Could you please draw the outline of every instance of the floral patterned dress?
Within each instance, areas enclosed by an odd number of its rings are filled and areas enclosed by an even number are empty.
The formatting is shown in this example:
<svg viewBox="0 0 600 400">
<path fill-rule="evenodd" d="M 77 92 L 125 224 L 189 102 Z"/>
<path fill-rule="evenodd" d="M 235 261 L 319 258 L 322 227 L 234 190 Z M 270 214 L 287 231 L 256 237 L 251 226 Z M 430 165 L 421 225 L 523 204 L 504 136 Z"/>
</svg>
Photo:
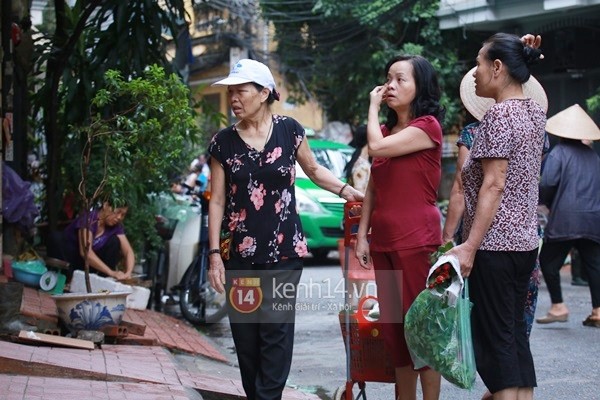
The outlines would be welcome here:
<svg viewBox="0 0 600 400">
<path fill-rule="evenodd" d="M 259 151 L 250 146 L 242 139 L 233 125 L 218 132 L 213 138 L 209 146 L 209 152 L 222 166 L 225 172 L 226 202 L 222 230 L 232 233 L 231 255 L 255 263 L 273 263 L 284 259 L 303 257 L 308 251 L 299 216 L 296 210 L 295 183 L 295 168 L 297 151 L 305 136 L 304 128 L 294 119 L 277 115 L 273 115 L 273 131 L 263 150 Z"/>
</svg>

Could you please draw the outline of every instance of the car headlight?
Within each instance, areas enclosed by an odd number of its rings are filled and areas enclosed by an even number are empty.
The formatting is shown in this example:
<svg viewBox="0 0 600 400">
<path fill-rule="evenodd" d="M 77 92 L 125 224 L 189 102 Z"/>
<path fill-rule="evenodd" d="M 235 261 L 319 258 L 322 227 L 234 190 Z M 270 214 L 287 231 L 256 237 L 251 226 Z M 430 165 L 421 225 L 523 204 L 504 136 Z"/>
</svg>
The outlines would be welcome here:
<svg viewBox="0 0 600 400">
<path fill-rule="evenodd" d="M 310 197 L 303 191 L 296 188 L 296 202 L 297 208 L 299 213 L 324 213 L 324 209 L 319 203 L 315 201 Z"/>
</svg>

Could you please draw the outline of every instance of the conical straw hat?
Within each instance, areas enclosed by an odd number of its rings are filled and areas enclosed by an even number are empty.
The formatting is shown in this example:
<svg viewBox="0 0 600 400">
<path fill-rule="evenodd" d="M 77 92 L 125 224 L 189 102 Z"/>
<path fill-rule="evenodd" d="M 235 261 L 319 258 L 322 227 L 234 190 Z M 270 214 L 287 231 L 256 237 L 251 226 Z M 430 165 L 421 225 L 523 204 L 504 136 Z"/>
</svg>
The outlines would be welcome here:
<svg viewBox="0 0 600 400">
<path fill-rule="evenodd" d="M 600 140 L 600 130 L 596 124 L 592 119 L 578 104 L 575 104 L 567 108 L 547 120 L 546 131 L 556 136 L 571 139 L 584 140 L 582 139 L 593 140 Z"/>
<path fill-rule="evenodd" d="M 477 96 L 475 90 L 475 81 L 473 74 L 476 67 L 474 67 L 466 73 L 461 82 L 460 87 L 460 96 L 464 106 L 479 122 L 489 108 L 496 103 L 494 99 Z M 529 80 L 523 84 L 523 92 L 525 96 L 535 100 L 547 113 L 548 105 L 548 100 L 545 92 L 540 82 L 531 75 Z"/>
</svg>

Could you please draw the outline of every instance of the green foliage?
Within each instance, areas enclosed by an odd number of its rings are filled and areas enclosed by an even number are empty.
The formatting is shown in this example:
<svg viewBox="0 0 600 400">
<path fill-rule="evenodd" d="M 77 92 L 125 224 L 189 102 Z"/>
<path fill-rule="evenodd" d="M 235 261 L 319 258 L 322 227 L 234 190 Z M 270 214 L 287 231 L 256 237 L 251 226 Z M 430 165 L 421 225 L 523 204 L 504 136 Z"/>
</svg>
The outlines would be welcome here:
<svg viewBox="0 0 600 400">
<path fill-rule="evenodd" d="M 130 205 L 125 223 L 130 239 L 137 251 L 145 234 L 152 235 L 154 219 L 146 203 L 149 192 L 168 190 L 170 177 L 179 175 L 192 158 L 202 151 L 212 133 L 208 128 L 216 125 L 223 116 L 203 102 L 192 104 L 190 94 L 172 73 L 173 69 L 166 55 L 167 35 L 175 36 L 185 15 L 184 0 L 149 1 L 145 0 L 79 0 L 72 2 L 57 0 L 52 3 L 55 14 L 45 14 L 44 26 L 35 43 L 36 76 L 44 77 L 35 84 L 36 92 L 32 94 L 34 129 L 44 133 L 48 154 L 46 162 L 47 214 L 43 216 L 54 230 L 56 220 L 64 218 L 60 213 L 64 196 L 78 192 L 82 174 L 80 162 L 90 132 L 107 132 L 92 141 L 87 190 L 91 190 L 102 181 L 104 161 L 108 167 L 103 189 Z M 195 117 L 197 124 L 191 124 Z"/>
<path fill-rule="evenodd" d="M 133 244 L 139 246 L 153 231 L 154 217 L 147 198 L 148 194 L 164 191 L 168 181 L 167 173 L 179 159 L 187 138 L 197 127 L 188 99 L 188 89 L 175 74 L 167 75 L 162 67 L 154 65 L 147 68 L 142 77 L 126 79 L 117 70 L 108 70 L 105 75 L 106 86 L 93 97 L 90 124 L 74 127 L 75 136 L 85 143 L 80 159 L 80 181 L 78 190 L 86 208 L 99 202 L 109 200 L 116 205 L 128 205 L 135 225 L 126 222 L 128 235 Z"/>
<path fill-rule="evenodd" d="M 450 241 L 438 247 L 438 249 L 430 255 L 430 262 L 432 265 L 436 263 L 439 258 L 446 252 L 454 247 L 454 243 Z"/>
<path fill-rule="evenodd" d="M 396 0 L 375 0 L 367 2 L 360 0 L 310 0 L 295 2 L 283 0 L 270 0 L 261 2 L 264 17 L 275 25 L 275 40 L 279 43 L 276 51 L 291 89 L 291 101 L 302 102 L 314 95 L 323 106 L 329 120 L 339 120 L 353 124 L 358 124 L 365 121 L 369 102 L 369 93 L 374 86 L 384 82 L 384 66 L 390 58 L 401 53 L 421 54 L 430 60 L 436 67 L 444 93 L 458 93 L 457 86 L 463 72 L 454 48 L 441 34 L 436 16 L 439 4 L 437 0 L 410 1 Z M 442 99 L 442 104 L 447 108 L 446 129 L 457 123 L 459 109 L 458 96 L 446 95 Z"/>
<path fill-rule="evenodd" d="M 586 100 L 586 105 L 589 112 L 592 113 L 599 111 L 600 111 L 600 88 L 596 89 L 596 94 Z"/>
<path fill-rule="evenodd" d="M 104 75 L 107 70 L 114 69 L 120 71 L 124 77 L 140 77 L 149 65 L 156 64 L 162 66 L 168 72 L 173 71 L 170 62 L 165 56 L 167 42 L 162 34 L 177 32 L 178 24 L 185 15 L 184 0 L 165 0 L 160 2 L 143 0 L 122 1 L 118 0 L 79 0 L 72 2 L 57 0 L 53 2 L 54 18 L 46 14 L 42 34 L 36 37 L 34 57 L 35 61 L 35 76 L 44 77 L 35 85 L 36 91 L 32 96 L 34 129 L 44 134 L 48 153 L 46 161 L 47 216 L 51 229 L 56 229 L 56 221 L 60 214 L 63 196 L 75 191 L 78 182 L 79 160 L 83 144 L 79 135 L 75 135 L 71 127 L 90 124 L 90 105 L 97 92 L 104 87 Z M 193 143 L 197 136 L 189 134 L 189 140 Z"/>
<path fill-rule="evenodd" d="M 405 318 L 405 334 L 410 354 L 417 368 L 421 368 L 426 365 L 439 372 L 447 380 L 460 388 L 472 389 L 476 375 L 476 368 L 472 350 L 472 339 L 470 327 L 470 318 L 471 304 L 468 298 L 459 298 L 455 307 L 448 306 L 444 298 L 433 294 L 431 290 L 425 289 L 416 298 L 409 309 Z M 458 327 L 468 327 L 462 330 Z"/>
</svg>

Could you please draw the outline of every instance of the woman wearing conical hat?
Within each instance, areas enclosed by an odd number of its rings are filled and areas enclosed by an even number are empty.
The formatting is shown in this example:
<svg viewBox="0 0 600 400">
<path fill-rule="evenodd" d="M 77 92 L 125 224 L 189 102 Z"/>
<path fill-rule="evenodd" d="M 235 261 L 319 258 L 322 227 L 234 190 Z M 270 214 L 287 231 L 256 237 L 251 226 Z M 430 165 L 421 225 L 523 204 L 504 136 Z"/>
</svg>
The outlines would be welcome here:
<svg viewBox="0 0 600 400">
<path fill-rule="evenodd" d="M 592 304 L 591 314 L 583 321 L 583 326 L 600 327 L 600 156 L 585 142 L 600 140 L 600 129 L 579 105 L 574 105 L 557 114 L 547 121 L 546 129 L 549 133 L 559 137 L 560 141 L 551 151 L 545 160 L 540 183 L 540 204 L 546 205 L 550 211 L 544 235 L 544 240 L 539 258 L 543 274 L 550 296 L 552 304 L 546 316 L 537 319 L 537 323 L 567 322 L 569 315 L 569 310 L 562 297 L 559 272 L 569 251 L 573 248 L 578 250 L 583 268 L 587 272 Z"/>
</svg>

